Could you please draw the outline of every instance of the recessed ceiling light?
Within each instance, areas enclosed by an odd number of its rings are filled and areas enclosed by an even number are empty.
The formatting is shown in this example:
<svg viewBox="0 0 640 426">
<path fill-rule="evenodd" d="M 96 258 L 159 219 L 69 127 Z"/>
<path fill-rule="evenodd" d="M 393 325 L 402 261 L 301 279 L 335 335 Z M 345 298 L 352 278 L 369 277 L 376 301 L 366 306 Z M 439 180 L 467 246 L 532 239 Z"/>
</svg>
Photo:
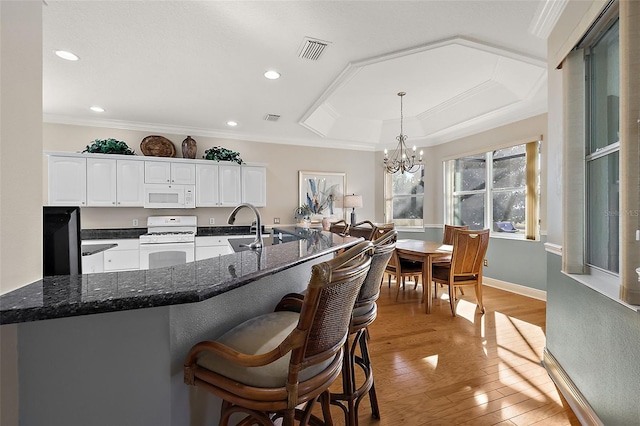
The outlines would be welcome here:
<svg viewBox="0 0 640 426">
<path fill-rule="evenodd" d="M 273 80 L 280 78 L 281 74 L 276 71 L 272 70 L 269 70 L 264 73 L 265 78 Z"/>
<path fill-rule="evenodd" d="M 229 126 L 234 127 L 238 125 L 238 123 L 234 121 L 228 121 L 227 124 Z"/>
<path fill-rule="evenodd" d="M 80 58 L 78 56 L 70 52 L 61 50 L 58 50 L 54 52 L 57 56 L 63 59 L 71 61 L 76 61 Z"/>
<path fill-rule="evenodd" d="M 105 111 L 102 107 L 96 106 L 91 106 L 90 109 L 91 110 L 95 112 L 96 112 L 100 113 Z"/>
</svg>

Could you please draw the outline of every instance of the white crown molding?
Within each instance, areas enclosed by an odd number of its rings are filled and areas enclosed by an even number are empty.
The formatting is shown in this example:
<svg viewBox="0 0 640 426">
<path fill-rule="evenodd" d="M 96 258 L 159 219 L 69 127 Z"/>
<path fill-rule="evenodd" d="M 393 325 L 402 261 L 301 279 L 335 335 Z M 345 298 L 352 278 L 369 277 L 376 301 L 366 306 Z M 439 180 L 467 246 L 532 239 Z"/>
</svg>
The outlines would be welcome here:
<svg viewBox="0 0 640 426">
<path fill-rule="evenodd" d="M 150 132 L 218 138 L 265 143 L 339 149 L 343 149 L 376 152 L 379 148 L 363 142 L 334 139 L 308 139 L 302 138 L 268 137 L 261 135 L 204 129 L 198 129 L 175 126 L 159 125 L 154 123 L 132 122 L 117 120 L 106 120 L 84 119 L 58 115 L 43 114 L 43 122 L 48 123 L 119 129 Z"/>
<path fill-rule="evenodd" d="M 555 26 L 559 18 L 563 12 L 569 1 L 567 0 L 547 0 L 540 3 L 535 15 L 532 20 L 528 30 L 533 35 L 542 39 L 547 39 Z"/>
</svg>

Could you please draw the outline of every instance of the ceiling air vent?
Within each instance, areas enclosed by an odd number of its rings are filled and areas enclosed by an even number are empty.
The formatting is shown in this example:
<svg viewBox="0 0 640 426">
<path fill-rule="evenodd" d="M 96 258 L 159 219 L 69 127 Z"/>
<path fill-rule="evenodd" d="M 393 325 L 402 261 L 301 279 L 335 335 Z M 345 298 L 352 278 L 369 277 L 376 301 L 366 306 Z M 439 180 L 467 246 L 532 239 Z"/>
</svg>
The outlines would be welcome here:
<svg viewBox="0 0 640 426">
<path fill-rule="evenodd" d="M 305 37 L 299 52 L 298 57 L 315 61 L 319 60 L 326 48 L 331 43 L 327 41 Z"/>
<path fill-rule="evenodd" d="M 272 114 L 268 114 L 264 116 L 264 120 L 266 121 L 270 121 L 274 122 L 279 120 L 280 116 L 281 115 Z"/>
</svg>

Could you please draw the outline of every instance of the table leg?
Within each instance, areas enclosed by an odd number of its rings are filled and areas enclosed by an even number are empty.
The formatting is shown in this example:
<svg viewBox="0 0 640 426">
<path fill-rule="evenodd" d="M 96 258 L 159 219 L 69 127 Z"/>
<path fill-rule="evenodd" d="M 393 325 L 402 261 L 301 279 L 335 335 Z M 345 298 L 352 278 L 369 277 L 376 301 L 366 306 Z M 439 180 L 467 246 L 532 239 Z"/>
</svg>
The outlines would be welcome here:
<svg viewBox="0 0 640 426">
<path fill-rule="evenodd" d="M 423 282 L 423 298 L 425 301 L 425 308 L 426 314 L 430 314 L 432 306 L 432 275 L 432 261 L 431 256 L 427 255 L 423 264 L 422 276 Z"/>
</svg>

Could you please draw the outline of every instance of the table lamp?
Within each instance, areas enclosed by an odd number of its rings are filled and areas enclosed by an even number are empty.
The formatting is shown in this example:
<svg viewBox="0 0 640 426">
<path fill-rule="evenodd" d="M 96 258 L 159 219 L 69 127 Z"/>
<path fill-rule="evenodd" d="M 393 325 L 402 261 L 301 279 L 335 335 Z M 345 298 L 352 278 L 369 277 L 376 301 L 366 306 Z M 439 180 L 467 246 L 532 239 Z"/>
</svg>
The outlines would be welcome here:
<svg viewBox="0 0 640 426">
<path fill-rule="evenodd" d="M 351 195 L 346 195 L 344 198 L 344 208 L 352 208 L 351 217 L 351 225 L 356 225 L 356 219 L 355 208 L 362 208 L 363 206 L 362 196 L 353 194 Z"/>
</svg>

